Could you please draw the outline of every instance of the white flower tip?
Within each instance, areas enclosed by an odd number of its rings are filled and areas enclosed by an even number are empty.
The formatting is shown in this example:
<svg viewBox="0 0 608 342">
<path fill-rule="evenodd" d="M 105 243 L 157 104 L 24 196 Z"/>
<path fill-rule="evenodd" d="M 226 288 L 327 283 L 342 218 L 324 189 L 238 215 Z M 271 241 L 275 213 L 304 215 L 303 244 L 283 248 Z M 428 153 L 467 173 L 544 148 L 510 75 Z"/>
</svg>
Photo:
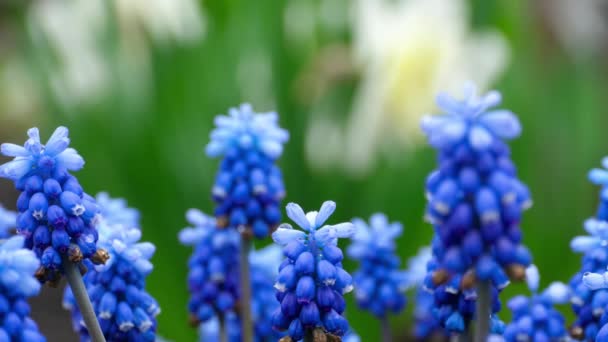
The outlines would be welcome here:
<svg viewBox="0 0 608 342">
<path fill-rule="evenodd" d="M 274 285 L 274 287 L 277 291 L 281 292 L 285 292 L 287 290 L 286 285 L 278 282 L 277 281 Z"/>
<path fill-rule="evenodd" d="M 532 292 L 536 292 L 538 289 L 540 281 L 540 275 L 537 267 L 533 264 L 532 263 L 525 271 L 526 277 L 526 281 L 529 288 Z"/>
</svg>

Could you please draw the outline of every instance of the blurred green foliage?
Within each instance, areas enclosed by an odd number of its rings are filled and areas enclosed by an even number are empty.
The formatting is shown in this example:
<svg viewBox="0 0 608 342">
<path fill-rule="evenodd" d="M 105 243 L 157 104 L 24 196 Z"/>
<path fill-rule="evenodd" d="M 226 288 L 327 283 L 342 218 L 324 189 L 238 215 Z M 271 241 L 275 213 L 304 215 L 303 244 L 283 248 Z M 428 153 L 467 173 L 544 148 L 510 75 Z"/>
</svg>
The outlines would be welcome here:
<svg viewBox="0 0 608 342">
<path fill-rule="evenodd" d="M 103 100 L 91 105 L 68 109 L 58 103 L 47 89 L 42 116 L 46 134 L 57 124 L 70 127 L 73 144 L 85 158 L 87 165 L 78 175 L 89 194 L 104 190 L 117 197 L 123 197 L 142 212 L 144 239 L 156 243 L 155 268 L 148 281 L 149 290 L 160 302 L 163 312 L 159 317 L 160 335 L 176 341 L 194 341 L 196 331 L 187 326 L 186 262 L 191 250 L 178 244 L 177 233 L 185 224 L 184 212 L 193 206 L 212 213 L 210 191 L 218 161 L 207 158 L 203 152 L 214 116 L 242 102 L 251 101 L 236 84 L 238 65 L 243 57 L 260 51 L 270 59 L 272 77 L 269 92 L 274 95 L 275 107 L 253 101 L 254 108 L 261 110 L 277 109 L 281 116 L 281 124 L 291 132 L 291 138 L 279 163 L 284 172 L 289 201 L 299 202 L 304 208 L 317 208 L 323 200 L 334 199 L 338 205 L 334 220 L 339 221 L 383 211 L 392 219 L 404 222 L 406 230 L 399 242 L 399 252 L 404 261 L 430 242 L 433 229 L 422 220 L 425 203 L 423 187 L 425 177 L 434 167 L 434 151 L 424 146 L 397 163 L 381 162 L 374 172 L 364 179 L 352 179 L 337 171 L 316 172 L 307 165 L 303 146 L 311 105 L 297 100 L 295 82 L 322 45 L 333 42 L 348 42 L 350 35 L 348 27 L 329 33 L 317 28 L 313 39 L 297 50 L 288 44 L 283 27 L 285 2 L 268 0 L 204 1 L 207 20 L 207 34 L 203 41 L 187 46 L 168 48 L 154 44 L 151 57 L 150 97 L 131 99 L 129 90 L 117 86 Z M 523 135 L 511 144 L 514 158 L 522 179 L 531 189 L 536 204 L 523 217 L 524 241 L 531 249 L 545 285 L 554 280 L 567 281 L 579 266 L 580 258 L 569 250 L 569 240 L 581 231 L 582 220 L 594 213 L 597 190 L 586 181 L 586 172 L 608 152 L 608 139 L 604 139 L 603 130 L 608 127 L 606 62 L 596 61 L 572 61 L 548 36 L 529 1 L 492 1 L 474 0 L 473 5 L 473 24 L 478 27 L 492 25 L 506 34 L 512 49 L 511 64 L 495 87 L 503 92 L 504 105 L 519 115 L 524 128 Z M 347 115 L 356 79 L 342 83 L 322 99 L 322 104 L 338 115 Z M 365 341 L 374 341 L 380 329 L 369 322 L 371 315 L 357 310 L 350 295 L 348 315 L 352 325 Z M 44 86 L 47 56 L 29 44 L 25 29 L 19 46 L 26 52 L 28 64 Z M 405 315 L 391 319 L 396 331 L 402 335 L 409 318 Z M 108 48 L 108 58 L 112 58 L 113 36 L 110 32 L 102 41 Z M 512 285 L 502 296 L 503 300 L 526 288 Z M 114 68 L 112 78 L 120 79 L 120 71 Z"/>
</svg>

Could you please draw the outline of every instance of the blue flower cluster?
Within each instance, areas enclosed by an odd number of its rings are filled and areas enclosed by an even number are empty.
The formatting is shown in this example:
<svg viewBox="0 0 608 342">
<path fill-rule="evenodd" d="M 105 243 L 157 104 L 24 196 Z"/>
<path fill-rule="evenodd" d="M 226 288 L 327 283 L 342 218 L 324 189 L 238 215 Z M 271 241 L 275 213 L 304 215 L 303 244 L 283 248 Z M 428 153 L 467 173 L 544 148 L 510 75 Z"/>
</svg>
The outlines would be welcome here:
<svg viewBox="0 0 608 342">
<path fill-rule="evenodd" d="M 601 321 L 608 304 L 608 289 L 591 289 L 582 282 L 583 275 L 588 272 L 604 272 L 608 263 L 608 170 L 594 169 L 589 174 L 589 178 L 592 183 L 602 186 L 600 193 L 600 203 L 595 217 L 590 218 L 583 224 L 588 235 L 575 237 L 571 242 L 571 247 L 574 252 L 583 254 L 580 270 L 572 277 L 569 284 L 573 293 L 571 299 L 572 308 L 577 317 L 570 329 L 570 333 L 573 338 L 581 340 L 594 340 L 595 336 L 603 325 Z M 608 168 L 608 158 L 602 160 L 603 167 Z"/>
<path fill-rule="evenodd" d="M 107 222 L 104 216 L 98 225 L 99 237 L 98 245 L 108 251 L 110 258 L 104 265 L 93 266 L 90 262 L 85 261 L 92 269 L 85 275 L 83 279 L 103 332 L 107 340 L 116 341 L 154 341 L 156 336 L 156 317 L 161 311 L 156 301 L 145 289 L 145 279 L 154 268 L 150 260 L 155 251 L 155 246 L 148 242 L 140 242 L 141 232 L 139 228 L 111 222 L 117 222 L 119 217 L 124 217 L 135 210 L 124 207 L 125 212 L 117 216 L 109 215 Z M 64 298 L 64 308 L 71 310 L 75 330 L 79 332 L 82 341 L 91 341 L 70 288 L 67 286 Z"/>
<path fill-rule="evenodd" d="M 594 337 L 596 342 L 603 342 L 608 341 L 608 312 L 606 308 L 608 304 L 608 300 L 605 294 L 608 287 L 608 272 L 604 272 L 603 274 L 588 272 L 583 275 L 582 283 L 592 291 L 596 291 L 594 295 L 594 303 L 591 304 L 595 307 L 601 307 L 602 313 L 594 331 L 595 335 L 590 338 L 585 333 L 584 340 L 593 340 Z M 587 328 L 586 332 L 591 329 Z"/>
<path fill-rule="evenodd" d="M 504 338 L 507 342 L 532 341 L 564 341 L 567 337 L 567 333 L 564 326 L 565 320 L 562 314 L 553 307 L 557 304 L 564 304 L 568 302 L 570 298 L 570 291 L 566 284 L 558 282 L 552 283 L 546 290 L 539 294 L 537 294 L 539 279 L 538 271 L 533 264 L 526 271 L 526 279 L 529 287 L 533 294 L 530 298 L 520 295 L 514 297 L 508 301 L 507 306 L 513 314 L 512 322 L 507 325 L 504 334 Z"/>
<path fill-rule="evenodd" d="M 273 286 L 273 281 L 276 277 L 277 270 L 281 262 L 282 252 L 280 248 L 274 244 L 258 251 L 252 251 L 249 257 L 251 268 L 252 297 L 251 307 L 254 326 L 254 340 L 257 342 L 273 342 L 279 340 L 283 335 L 276 331 L 272 327 L 272 315 L 279 305 L 275 297 L 275 292 Z M 206 322 L 201 323 L 200 336 L 200 341 L 213 342 L 219 342 L 219 321 L 216 316 Z M 228 312 L 225 316 L 226 331 L 230 342 L 237 342 L 241 341 L 240 330 L 241 332 L 240 322 L 236 314 L 232 312 Z"/>
<path fill-rule="evenodd" d="M 428 271 L 424 283 L 425 290 L 430 291 L 433 296 L 432 312 L 433 316 L 440 326 L 449 334 L 460 334 L 466 332 L 475 315 L 477 294 L 474 285 L 474 277 L 471 271 L 462 276 L 457 274 L 451 276 L 445 271 L 440 269 L 437 261 L 434 256 L 426 267 Z M 493 334 L 502 334 L 504 330 L 504 323 L 497 318 L 496 313 L 500 311 L 501 307 L 500 301 L 498 297 L 499 291 L 497 287 L 491 286 L 491 319 L 490 332 Z M 432 332 L 433 323 L 428 320 L 422 328 L 424 332 Z M 428 299 L 424 304 L 429 305 Z M 434 241 L 439 240 L 435 237 Z"/>
<path fill-rule="evenodd" d="M 415 304 L 413 316 L 415 321 L 414 332 L 414 337 L 420 340 L 432 338 L 433 334 L 443 334 L 441 327 L 434 314 L 434 306 L 435 302 L 433 293 L 425 288 L 423 284 L 427 273 L 427 265 L 432 258 L 432 252 L 430 247 L 424 247 L 419 250 L 418 254 L 412 257 L 408 261 L 408 265 L 405 278 L 407 290 L 414 289 L 415 293 Z"/>
<path fill-rule="evenodd" d="M 520 134 L 521 128 L 514 114 L 506 110 L 488 110 L 501 102 L 500 93 L 493 91 L 479 98 L 473 85 L 466 85 L 464 93 L 464 100 L 457 100 L 445 94 L 438 95 L 437 104 L 448 114 L 437 116 L 426 116 L 422 122 L 422 128 L 428 137 L 429 143 L 439 151 L 438 168 L 427 177 L 426 186 L 428 200 L 426 218 L 434 227 L 436 237 L 433 248 L 435 267 L 426 284 L 430 289 L 445 292 L 446 288 L 453 292 L 448 300 L 453 300 L 456 293 L 463 293 L 461 301 L 474 312 L 473 297 L 466 295 L 477 280 L 491 282 L 495 294 L 509 284 L 509 278 L 521 280 L 525 277 L 525 268 L 531 264 L 531 254 L 521 243 L 522 237 L 520 222 L 523 211 L 532 204 L 528 189 L 517 177 L 515 167 L 510 158 L 509 147 L 501 140 L 515 138 Z"/>
<path fill-rule="evenodd" d="M 47 341 L 40 333 L 35 322 L 30 317 L 30 308 L 26 298 L 39 294 L 40 284 L 33 276 L 40 263 L 33 252 L 24 248 L 24 236 L 14 236 L 0 243 L 0 341 L 15 341 L 42 342 Z"/>
<path fill-rule="evenodd" d="M 140 214 L 138 210 L 128 207 L 125 199 L 121 198 L 111 198 L 108 193 L 104 192 L 96 194 L 96 200 L 105 223 L 112 226 L 120 224 L 127 228 L 141 227 L 140 220 Z"/>
<path fill-rule="evenodd" d="M 324 225 L 335 209 L 335 202 L 325 201 L 318 212 L 314 211 L 305 214 L 299 205 L 292 203 L 287 205 L 287 214 L 302 230 L 293 229 L 289 224 L 281 225 L 272 235 L 274 242 L 282 246 L 286 258 L 281 265 L 275 286 L 281 306 L 273 315 L 273 327 L 280 331 L 286 331 L 291 340 L 298 341 L 308 334 L 326 334 L 342 336 L 349 331 L 348 323 L 343 315 L 346 305 L 343 295 L 353 290 L 352 278 L 342 267 L 343 253 L 337 245 L 338 238 L 349 238 L 354 235 L 355 227 L 349 222 L 333 225 Z"/>
<path fill-rule="evenodd" d="M 247 103 L 237 108 L 230 109 L 228 116 L 222 115 L 216 117 L 215 122 L 217 127 L 211 132 L 211 140 L 205 149 L 209 157 L 223 156 L 212 191 L 213 198 L 217 205 L 214 213 L 219 227 L 235 227 L 248 236 L 266 237 L 281 221 L 280 201 L 286 196 L 281 171 L 274 163 L 282 153 L 283 145 L 289 138 L 288 132 L 278 127 L 278 117 L 276 113 L 255 113 Z"/>
<path fill-rule="evenodd" d="M 189 272 L 188 277 L 188 286 L 191 296 L 188 306 L 191 323 L 195 327 L 217 315 L 225 315 L 234 310 L 239 298 L 239 269 L 238 258 L 240 237 L 236 230 L 230 229 L 218 229 L 214 218 L 210 217 L 195 209 L 190 209 L 187 213 L 186 218 L 192 226 L 182 230 L 179 235 L 179 239 L 182 244 L 195 247 L 188 263 Z"/>
<path fill-rule="evenodd" d="M 18 233 L 26 237 L 25 246 L 33 250 L 41 261 L 41 267 L 36 273 L 36 277 L 42 282 L 57 283 L 63 271 L 62 258 L 67 258 L 73 262 L 80 262 L 83 258 L 102 265 L 109 257 L 104 250 L 97 247 L 98 234 L 95 228 L 99 215 L 99 210 L 94 198 L 85 193 L 76 178 L 68 172 L 80 170 L 84 164 L 82 157 L 73 149 L 68 147 L 70 141 L 67 128 L 58 127 L 44 146 L 40 141 L 38 128 L 28 130 L 28 139 L 23 146 L 6 143 L 1 145 L 0 150 L 3 155 L 16 158 L 0 166 L 0 176 L 14 181 L 16 187 L 21 193 L 17 201 L 18 212 L 17 225 Z"/>
<path fill-rule="evenodd" d="M 11 230 L 16 227 L 16 220 L 17 214 L 11 211 L 6 209 L 0 205 L 0 239 L 5 239 L 15 234 Z"/>
<path fill-rule="evenodd" d="M 369 225 L 361 219 L 356 219 L 352 221 L 355 226 L 356 232 L 347 251 L 348 256 L 360 262 L 360 268 L 353 276 L 355 287 L 355 297 L 358 305 L 363 309 L 368 310 L 378 318 L 384 318 L 389 312 L 398 313 L 405 307 L 407 300 L 405 294 L 405 272 L 398 269 L 400 262 L 395 252 L 396 246 L 394 240 L 402 234 L 403 226 L 397 222 L 389 223 L 387 217 L 383 214 L 378 213 L 371 216 Z"/>
</svg>

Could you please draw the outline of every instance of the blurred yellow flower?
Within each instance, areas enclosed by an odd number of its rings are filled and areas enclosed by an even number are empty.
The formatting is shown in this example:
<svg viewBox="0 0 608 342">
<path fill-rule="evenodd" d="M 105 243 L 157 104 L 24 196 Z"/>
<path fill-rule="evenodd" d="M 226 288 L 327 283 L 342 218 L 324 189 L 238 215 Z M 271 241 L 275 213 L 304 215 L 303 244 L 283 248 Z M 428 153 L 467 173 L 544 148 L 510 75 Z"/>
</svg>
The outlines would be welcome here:
<svg viewBox="0 0 608 342">
<path fill-rule="evenodd" d="M 354 175 L 362 175 L 372 169 L 379 154 L 390 151 L 389 156 L 403 158 L 404 148 L 410 148 L 422 141 L 418 122 L 422 116 L 434 109 L 434 96 L 439 90 L 450 91 L 458 90 L 469 79 L 485 89 L 506 66 L 509 52 L 506 40 L 496 31 L 471 32 L 469 25 L 469 8 L 465 0 L 358 0 L 353 2 L 353 59 L 362 79 L 353 102 L 352 111 L 344 127 L 333 126 L 335 135 L 342 135 L 341 158 L 331 158 L 332 162 L 343 167 Z M 309 155 L 313 166 L 328 167 L 325 163 L 328 159 L 317 152 Z M 321 125 L 313 123 L 311 129 L 323 127 L 326 135 L 329 130 L 326 121 Z M 318 136 L 313 131 L 308 136 Z"/>
</svg>

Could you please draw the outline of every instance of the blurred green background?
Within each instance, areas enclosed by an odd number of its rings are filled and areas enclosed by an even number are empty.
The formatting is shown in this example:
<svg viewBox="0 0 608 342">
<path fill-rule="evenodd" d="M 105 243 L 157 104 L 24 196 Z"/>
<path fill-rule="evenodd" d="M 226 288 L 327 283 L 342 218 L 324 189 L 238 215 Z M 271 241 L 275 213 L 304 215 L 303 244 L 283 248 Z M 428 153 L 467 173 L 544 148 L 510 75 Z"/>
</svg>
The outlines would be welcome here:
<svg viewBox="0 0 608 342">
<path fill-rule="evenodd" d="M 313 0 L 218 0 L 214 1 L 176 0 L 40 1 L 0 2 L 0 130 L 2 141 L 24 142 L 26 127 L 37 125 L 47 137 L 58 124 L 69 126 L 73 145 L 84 157 L 87 165 L 77 175 L 89 194 L 108 190 L 112 196 L 123 197 L 142 212 L 144 239 L 156 244 L 155 267 L 147 286 L 160 303 L 159 333 L 173 341 L 194 341 L 196 332 L 187 325 L 186 261 L 191 251 L 177 242 L 177 232 L 186 225 L 183 213 L 192 206 L 211 213 L 210 191 L 218 161 L 207 158 L 203 152 L 215 115 L 246 101 L 260 111 L 278 110 L 282 126 L 292 134 L 280 161 L 288 193 L 287 199 L 313 210 L 328 198 L 337 201 L 336 222 L 383 211 L 407 227 L 397 249 L 404 262 L 431 239 L 432 228 L 422 220 L 424 208 L 423 181 L 434 166 L 435 154 L 415 132 L 420 114 L 437 111 L 430 100 L 435 89 L 452 89 L 466 79 L 482 80 L 480 86 L 502 90 L 505 107 L 517 112 L 524 128 L 522 136 L 511 143 L 520 178 L 531 188 L 535 204 L 523 218 L 524 240 L 533 253 L 545 285 L 554 280 L 568 281 L 579 265 L 580 257 L 570 252 L 569 240 L 582 232 L 582 221 L 594 213 L 598 192 L 586 179 L 586 173 L 608 153 L 608 141 L 603 134 L 608 125 L 608 34 L 606 1 L 442 0 L 394 0 L 385 2 L 401 10 L 375 11 L 373 4 L 383 1 Z M 380 333 L 370 314 L 358 311 L 350 296 L 348 317 L 363 341 L 374 341 Z M 479 33 L 493 31 L 503 49 L 484 48 L 461 50 Z M 373 143 L 372 158 L 362 165 L 339 159 L 346 154 L 360 155 Z M 1 183 L 2 204 L 14 209 L 15 192 L 5 180 Z M 410 321 L 408 313 L 391 320 L 396 334 L 406 336 Z M 33 307 L 39 320 L 52 319 L 44 301 Z M 502 294 L 503 300 L 516 293 L 528 293 L 523 285 L 513 285 Z M 359 112 L 366 128 L 358 133 L 351 123 Z M 479 76 L 484 63 L 495 63 L 495 72 Z M 375 118 L 383 122 L 373 138 L 365 136 L 374 129 Z M 52 342 L 56 327 L 41 324 Z M 461 34 L 436 33 L 440 29 Z M 392 90 L 394 98 L 381 98 Z"/>
</svg>

